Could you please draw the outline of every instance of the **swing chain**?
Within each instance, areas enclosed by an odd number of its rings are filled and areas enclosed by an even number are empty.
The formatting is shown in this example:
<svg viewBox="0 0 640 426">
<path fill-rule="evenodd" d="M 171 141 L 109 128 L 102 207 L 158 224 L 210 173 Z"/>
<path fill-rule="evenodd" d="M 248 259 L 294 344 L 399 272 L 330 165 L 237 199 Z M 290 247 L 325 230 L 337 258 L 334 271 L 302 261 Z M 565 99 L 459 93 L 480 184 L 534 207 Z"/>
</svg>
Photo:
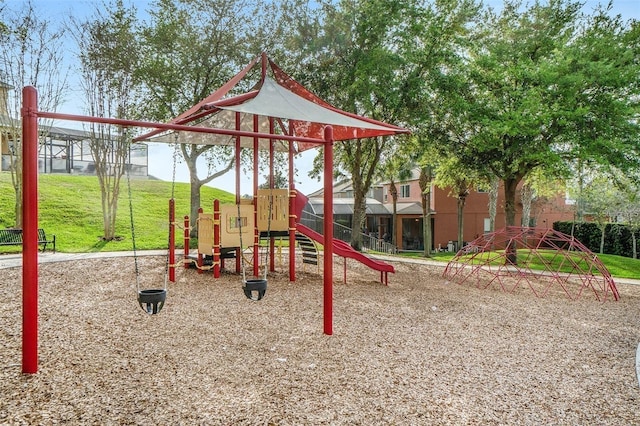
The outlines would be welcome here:
<svg viewBox="0 0 640 426">
<path fill-rule="evenodd" d="M 136 283 L 136 289 L 138 293 L 140 291 L 139 278 L 139 267 L 138 263 L 135 233 L 133 206 L 131 184 L 130 171 L 130 167 L 125 167 L 128 193 L 129 208 L 130 218 L 130 226 L 132 242 L 132 246 L 134 261 L 134 267 Z M 130 158 L 129 161 L 130 164 Z"/>
<path fill-rule="evenodd" d="M 177 158 L 178 152 L 178 145 L 179 135 L 177 131 L 175 134 L 175 143 L 173 155 L 173 160 L 172 181 L 171 198 L 174 198 L 175 193 L 176 173 Z"/>
<path fill-rule="evenodd" d="M 177 158 L 179 134 L 177 131 L 175 134 L 175 142 L 173 154 L 172 186 L 171 189 L 171 199 L 175 201 L 175 190 L 176 178 Z M 169 227 L 167 241 L 167 253 L 165 265 L 164 278 L 164 289 L 166 290 L 168 286 L 168 282 L 169 268 L 173 266 L 170 264 L 169 258 L 169 254 L 171 239 L 171 227 L 174 226 L 175 228 L 175 222 L 173 223 L 169 223 Z"/>
<path fill-rule="evenodd" d="M 269 251 L 271 244 L 271 223 L 273 207 L 273 189 L 274 184 L 271 181 L 270 186 L 269 202 L 267 228 L 267 244 L 265 254 L 265 260 L 264 277 L 265 281 L 267 278 L 267 274 L 269 262 Z"/>
<path fill-rule="evenodd" d="M 242 222 L 240 206 L 240 200 L 237 203 L 237 217 L 236 219 L 239 230 L 240 256 L 241 255 L 242 276 L 243 284 L 246 283 L 245 261 L 244 258 L 244 248 L 242 238 Z"/>
</svg>

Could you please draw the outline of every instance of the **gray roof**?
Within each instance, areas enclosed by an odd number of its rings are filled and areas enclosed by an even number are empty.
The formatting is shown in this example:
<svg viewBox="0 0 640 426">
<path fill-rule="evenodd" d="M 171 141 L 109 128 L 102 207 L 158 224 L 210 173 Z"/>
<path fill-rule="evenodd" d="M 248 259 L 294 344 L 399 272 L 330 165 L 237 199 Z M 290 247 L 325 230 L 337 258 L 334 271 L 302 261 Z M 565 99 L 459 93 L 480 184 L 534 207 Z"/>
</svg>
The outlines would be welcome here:
<svg viewBox="0 0 640 426">
<path fill-rule="evenodd" d="M 337 215 L 352 215 L 353 213 L 354 198 L 334 198 L 333 203 L 333 212 Z M 376 200 L 371 198 L 366 198 L 366 213 L 369 215 L 387 215 L 392 214 L 385 205 Z M 324 199 L 322 198 L 309 199 L 309 203 L 315 214 L 323 215 Z"/>
<path fill-rule="evenodd" d="M 45 126 L 41 126 L 41 130 L 46 131 L 47 135 L 55 139 L 68 140 L 83 140 L 90 139 L 91 133 L 87 131 L 75 129 L 65 128 L 54 126 L 49 127 Z"/>
<path fill-rule="evenodd" d="M 422 215 L 422 207 L 421 203 L 415 202 L 409 202 L 401 203 L 401 202 L 396 204 L 397 214 L 408 215 Z M 392 209 L 392 205 L 389 205 L 389 208 Z"/>
</svg>

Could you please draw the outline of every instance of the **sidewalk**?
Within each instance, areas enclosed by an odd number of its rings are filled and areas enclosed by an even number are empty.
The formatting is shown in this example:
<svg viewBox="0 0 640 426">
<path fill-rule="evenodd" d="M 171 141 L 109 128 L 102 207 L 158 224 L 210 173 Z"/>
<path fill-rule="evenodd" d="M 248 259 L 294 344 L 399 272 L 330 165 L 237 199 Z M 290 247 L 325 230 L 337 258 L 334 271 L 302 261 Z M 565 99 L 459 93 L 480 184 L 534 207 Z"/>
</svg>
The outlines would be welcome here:
<svg viewBox="0 0 640 426">
<path fill-rule="evenodd" d="M 50 252 L 38 253 L 38 261 L 40 264 L 45 263 L 49 263 L 75 261 L 89 259 L 104 258 L 127 257 L 133 257 L 133 251 L 124 251 L 120 252 L 104 252 L 82 253 L 70 253 Z M 10 254 L 0 255 L 0 269 L 4 269 L 17 267 L 21 267 L 22 263 L 22 253 L 17 254 Z M 167 256 L 167 250 L 146 250 L 137 252 L 137 256 Z"/>
</svg>

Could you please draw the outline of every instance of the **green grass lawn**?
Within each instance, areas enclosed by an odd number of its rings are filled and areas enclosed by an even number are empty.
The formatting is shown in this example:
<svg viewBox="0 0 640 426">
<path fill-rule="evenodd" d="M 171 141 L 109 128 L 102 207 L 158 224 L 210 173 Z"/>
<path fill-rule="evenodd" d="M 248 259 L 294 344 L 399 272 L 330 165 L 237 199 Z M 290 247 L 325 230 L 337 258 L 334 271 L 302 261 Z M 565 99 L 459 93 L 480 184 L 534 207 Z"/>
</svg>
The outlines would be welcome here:
<svg viewBox="0 0 640 426">
<path fill-rule="evenodd" d="M 57 250 L 64 252 L 87 252 L 132 250 L 132 245 L 128 195 L 126 178 L 122 180 L 119 198 L 116 232 L 120 238 L 116 241 L 105 242 L 101 238 L 103 234 L 103 226 L 100 185 L 96 176 L 39 175 L 39 227 L 45 229 L 47 235 L 56 235 Z M 171 182 L 142 179 L 131 179 L 134 225 L 137 249 L 165 249 L 168 244 L 168 201 L 171 195 L 172 186 Z M 3 171 L 0 175 L 0 228 L 6 228 L 15 226 L 14 202 L 15 196 L 11 182 L 11 174 Z M 185 183 L 175 183 L 176 216 L 178 221 L 189 213 L 190 186 Z M 213 200 L 218 197 L 223 203 L 234 202 L 235 196 L 226 191 L 204 186 L 201 193 L 203 207 L 212 211 Z M 22 248 L 18 246 L 0 246 L 0 252 L 19 252 Z M 181 246 L 182 234 L 178 230 L 176 235 L 177 241 Z"/>
<path fill-rule="evenodd" d="M 619 256 L 604 254 L 597 254 L 597 256 L 607 268 L 613 277 L 640 279 L 640 260 Z M 534 270 L 544 270 L 545 267 L 542 259 L 553 266 L 559 265 L 561 257 L 557 256 L 551 251 L 546 252 L 542 251 L 541 254 L 542 260 L 531 256 L 529 267 Z M 434 253 L 431 259 L 437 261 L 448 262 L 455 257 L 455 253 L 443 252 L 441 253 Z M 423 258 L 423 254 L 418 251 L 399 254 L 404 257 Z M 526 251 L 520 249 L 518 252 L 518 259 L 521 263 L 527 255 Z M 560 270 L 570 272 L 572 268 L 565 264 Z M 576 262 L 580 265 L 584 265 L 585 261 L 576 258 Z M 502 258 L 493 262 L 504 261 Z M 478 256 L 478 261 L 483 260 Z"/>
<path fill-rule="evenodd" d="M 39 227 L 44 228 L 48 235 L 56 234 L 58 250 L 64 252 L 124 251 L 132 249 L 128 193 L 125 179 L 122 180 L 117 227 L 118 240 L 106 242 L 101 239 L 103 226 L 99 181 L 96 176 L 39 175 Z M 168 201 L 171 195 L 171 182 L 142 179 L 131 179 L 134 224 L 137 248 L 141 250 L 168 248 Z M 14 227 L 14 204 L 15 196 L 11 182 L 11 175 L 7 172 L 0 172 L 0 228 Z M 640 260 L 610 255 L 598 255 L 614 277 L 640 278 Z M 190 187 L 185 183 L 176 183 L 175 192 L 177 221 L 189 213 Z M 234 195 L 228 192 L 205 186 L 201 194 L 203 206 L 211 206 L 216 197 L 224 203 L 234 203 Z M 454 257 L 454 253 L 434 253 L 433 260 L 447 262 Z M 21 246 L 0 246 L 0 253 L 21 252 Z M 422 257 L 422 252 L 402 253 L 406 257 Z M 177 245 L 182 246 L 182 234 L 177 230 L 176 235 Z M 531 269 L 544 269 L 541 263 L 531 265 Z"/>
</svg>

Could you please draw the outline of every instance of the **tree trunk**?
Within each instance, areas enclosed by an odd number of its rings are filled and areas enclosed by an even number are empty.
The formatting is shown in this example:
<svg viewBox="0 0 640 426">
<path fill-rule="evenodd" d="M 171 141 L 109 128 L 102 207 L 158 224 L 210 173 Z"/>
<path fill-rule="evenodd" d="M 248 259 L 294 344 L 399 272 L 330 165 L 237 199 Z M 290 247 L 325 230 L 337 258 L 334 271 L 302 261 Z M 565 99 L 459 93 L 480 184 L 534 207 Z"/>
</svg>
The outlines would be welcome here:
<svg viewBox="0 0 640 426">
<path fill-rule="evenodd" d="M 431 246 L 432 235 L 431 222 L 431 210 L 430 206 L 431 196 L 431 182 L 433 178 L 431 166 L 421 167 L 419 179 L 419 183 L 421 190 L 421 199 L 423 218 L 423 242 L 424 248 L 423 257 L 431 257 L 432 253 Z"/>
<path fill-rule="evenodd" d="M 516 201 L 516 189 L 520 179 L 514 178 L 504 179 L 505 205 L 505 224 L 507 228 L 507 236 L 509 232 L 508 228 L 515 225 Z M 517 265 L 517 249 L 515 241 L 510 240 L 512 242 L 505 248 L 507 264 Z"/>
<path fill-rule="evenodd" d="M 517 178 L 509 178 L 504 180 L 505 208 L 505 224 L 507 227 L 515 225 L 516 203 L 516 192 L 517 186 L 521 179 Z"/>
<path fill-rule="evenodd" d="M 392 206 L 393 210 L 392 217 L 392 229 L 388 231 L 391 232 L 391 243 L 397 247 L 397 239 L 396 235 L 397 223 L 397 205 L 398 195 L 397 188 L 394 181 L 391 179 L 390 186 L 390 192 L 392 199 Z"/>
<path fill-rule="evenodd" d="M 366 208 L 365 199 L 363 194 L 357 194 L 361 191 L 354 191 L 354 207 L 352 229 L 352 235 L 350 244 L 355 250 L 360 251 L 362 250 L 362 231 L 366 218 Z"/>
<path fill-rule="evenodd" d="M 197 227 L 198 209 L 202 207 L 205 212 L 209 210 L 208 206 L 201 206 L 201 201 L 200 191 L 202 184 L 197 177 L 197 169 L 192 172 L 189 166 L 190 174 L 190 209 L 191 227 L 190 236 L 193 238 L 197 238 Z"/>
<path fill-rule="evenodd" d="M 497 211 L 497 204 L 499 185 L 499 179 L 495 176 L 491 181 L 491 185 L 489 195 L 489 207 L 488 205 L 490 218 L 489 232 L 495 232 L 495 223 Z"/>
<path fill-rule="evenodd" d="M 604 225 L 600 226 L 601 234 L 600 245 L 600 249 L 599 254 L 604 254 L 605 235 L 606 231 L 606 222 Z"/>
<path fill-rule="evenodd" d="M 15 193 L 14 214 L 15 216 L 14 225 L 16 229 L 22 229 L 22 151 L 22 144 L 20 143 L 16 149 L 14 144 L 14 149 L 9 151 L 9 167 L 11 174 L 13 188 Z M 0 136 L 6 136 L 8 142 L 8 136 L 12 134 L 9 132 L 3 132 Z M 20 131 L 16 127 L 15 132 Z M 0 126 L 2 126 L 3 122 L 0 122 Z M 15 150 L 21 151 L 19 153 Z"/>
<path fill-rule="evenodd" d="M 636 234 L 635 230 L 632 230 L 631 234 L 632 238 L 633 255 L 633 259 L 637 259 L 637 243 Z"/>
<path fill-rule="evenodd" d="M 530 185 L 525 183 L 522 188 L 521 192 L 522 206 L 523 204 L 522 211 L 522 215 L 521 226 L 525 227 L 529 227 L 530 225 L 531 208 L 533 197 L 533 189 Z"/>
<path fill-rule="evenodd" d="M 191 224 L 190 237 L 197 238 L 197 225 L 198 209 L 201 207 L 206 211 L 214 206 L 201 206 L 201 201 L 200 191 L 202 186 L 214 179 L 226 173 L 233 168 L 235 161 L 234 157 L 230 156 L 226 165 L 220 170 L 208 176 L 204 179 L 200 179 L 198 176 L 197 163 L 198 157 L 211 147 L 204 146 L 192 145 L 181 143 L 180 148 L 181 152 L 189 171 L 190 179 L 190 212 Z"/>
<path fill-rule="evenodd" d="M 17 180 L 18 182 L 14 184 L 14 190 L 16 195 L 15 204 L 15 227 L 18 229 L 22 229 L 23 206 L 22 195 L 23 194 L 22 189 L 22 172 L 20 166 L 20 176 Z"/>
<path fill-rule="evenodd" d="M 464 209 L 466 202 L 466 195 L 459 194 L 457 202 L 458 227 L 458 239 L 459 249 L 462 248 L 463 241 L 464 223 Z"/>
</svg>

